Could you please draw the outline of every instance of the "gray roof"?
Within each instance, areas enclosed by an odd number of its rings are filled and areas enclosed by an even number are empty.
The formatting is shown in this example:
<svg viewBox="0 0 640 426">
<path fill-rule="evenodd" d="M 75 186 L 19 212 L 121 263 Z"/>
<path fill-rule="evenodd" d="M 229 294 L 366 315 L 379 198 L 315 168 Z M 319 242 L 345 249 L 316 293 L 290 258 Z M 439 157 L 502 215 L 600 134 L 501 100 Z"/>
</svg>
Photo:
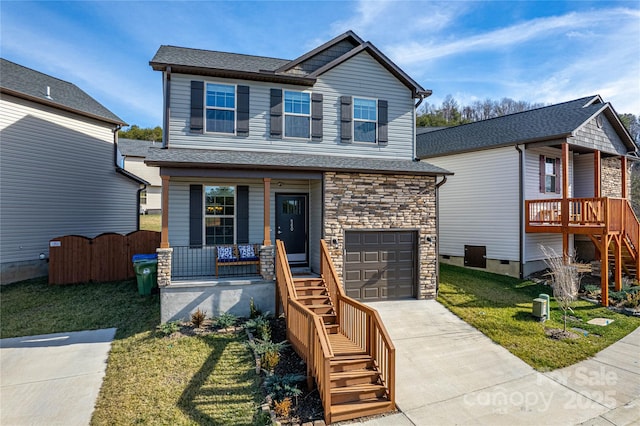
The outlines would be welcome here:
<svg viewBox="0 0 640 426">
<path fill-rule="evenodd" d="M 126 124 L 123 120 L 110 111 L 74 84 L 56 78 L 17 64 L 0 57 L 0 88 L 3 92 L 26 98 L 38 102 L 103 120 L 114 124 Z M 50 98 L 47 98 L 47 87 L 49 87 Z"/>
<path fill-rule="evenodd" d="M 213 150 L 177 148 L 161 149 L 150 148 L 145 163 L 156 166 L 200 168 L 251 169 L 278 169 L 312 171 L 343 171 L 415 175 L 447 175 L 452 173 L 423 161 L 374 159 L 358 157 L 274 153 L 270 152 Z"/>
<path fill-rule="evenodd" d="M 593 116 L 603 110 L 607 110 L 610 119 L 618 120 L 609 103 L 604 103 L 599 96 L 595 95 L 536 109 L 434 131 L 417 134 L 417 153 L 420 158 L 427 158 L 436 156 L 532 142 L 565 138 L 571 135 Z M 628 138 L 629 149 L 634 150 L 633 142 Z M 618 131 L 626 132 L 623 128 Z"/>
<path fill-rule="evenodd" d="M 137 140 L 121 138 L 118 141 L 118 148 L 121 154 L 125 156 L 146 158 L 149 148 L 154 147 L 162 147 L 162 142 L 155 142 L 143 140 Z"/>
</svg>

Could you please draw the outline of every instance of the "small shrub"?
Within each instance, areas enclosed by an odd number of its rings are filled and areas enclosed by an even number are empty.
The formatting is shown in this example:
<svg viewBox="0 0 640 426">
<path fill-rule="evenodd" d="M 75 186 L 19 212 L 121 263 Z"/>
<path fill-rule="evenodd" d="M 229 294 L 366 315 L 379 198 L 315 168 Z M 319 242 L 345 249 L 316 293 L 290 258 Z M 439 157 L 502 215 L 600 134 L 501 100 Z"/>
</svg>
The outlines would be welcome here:
<svg viewBox="0 0 640 426">
<path fill-rule="evenodd" d="M 274 410 L 277 416 L 285 418 L 289 417 L 291 412 L 292 404 L 291 398 L 286 397 L 288 398 L 285 398 L 281 401 L 275 401 L 274 404 Z"/>
<path fill-rule="evenodd" d="M 623 290 L 619 291 L 617 291 L 609 292 L 609 298 L 614 301 L 614 302 L 619 303 L 626 299 L 627 293 L 627 291 Z"/>
<path fill-rule="evenodd" d="M 250 318 L 253 319 L 262 316 L 262 312 L 259 308 L 255 303 L 253 297 L 252 299 L 251 297 L 249 306 L 250 312 Z"/>
<path fill-rule="evenodd" d="M 598 296 L 601 292 L 601 287 L 596 285 L 590 285 L 588 284 L 584 286 L 584 290 L 588 297 L 594 298 Z"/>
<path fill-rule="evenodd" d="M 168 336 L 180 330 L 180 327 L 179 323 L 174 321 L 175 322 L 168 322 L 161 324 L 157 326 L 157 331 L 164 336 Z"/>
<path fill-rule="evenodd" d="M 223 313 L 215 319 L 214 324 L 216 328 L 221 329 L 231 327 L 235 325 L 237 321 L 237 317 L 235 315 L 228 313 Z"/>
<path fill-rule="evenodd" d="M 260 357 L 262 366 L 267 372 L 272 372 L 279 361 L 281 351 L 287 346 L 287 342 L 285 341 L 279 343 L 275 343 L 270 341 L 265 341 L 258 339 L 254 339 L 256 340 L 248 342 L 248 346 Z"/>
<path fill-rule="evenodd" d="M 280 353 L 276 351 L 268 351 L 261 356 L 261 365 L 266 371 L 273 372 L 280 359 Z"/>
<path fill-rule="evenodd" d="M 201 311 L 199 307 L 191 316 L 191 321 L 194 327 L 196 328 L 200 328 L 206 318 L 206 311 Z"/>
<path fill-rule="evenodd" d="M 259 409 L 254 416 L 253 421 L 254 426 L 270 426 L 272 425 L 272 421 L 270 415 L 268 411 L 262 411 L 262 409 Z"/>
<path fill-rule="evenodd" d="M 626 296 L 626 298 L 623 302 L 623 306 L 629 308 L 633 308 L 631 309 L 637 308 L 640 304 L 640 292 L 628 292 Z"/>
<path fill-rule="evenodd" d="M 288 374 L 284 375 L 268 375 L 266 378 L 264 383 L 267 393 L 272 395 L 275 401 L 281 401 L 287 398 L 291 398 L 299 396 L 302 392 L 297 386 L 297 384 L 305 380 L 305 376 L 297 374 Z"/>
<path fill-rule="evenodd" d="M 264 314 L 256 317 L 245 322 L 244 327 L 247 330 L 263 341 L 267 341 L 271 340 L 271 332 L 270 323 L 268 317 Z"/>
</svg>

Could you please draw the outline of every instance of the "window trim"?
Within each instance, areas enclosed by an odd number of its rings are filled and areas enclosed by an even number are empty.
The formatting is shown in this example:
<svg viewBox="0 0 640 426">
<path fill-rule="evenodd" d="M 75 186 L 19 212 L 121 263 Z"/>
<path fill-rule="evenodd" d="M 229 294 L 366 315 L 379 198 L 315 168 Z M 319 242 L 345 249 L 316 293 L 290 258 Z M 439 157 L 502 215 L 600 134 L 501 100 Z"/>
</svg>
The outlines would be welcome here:
<svg viewBox="0 0 640 426">
<path fill-rule="evenodd" d="M 307 90 L 300 91 L 298 90 L 294 90 L 282 89 L 282 135 L 283 139 L 302 140 L 306 141 L 311 140 L 312 136 L 312 108 L 313 104 L 312 99 L 312 92 Z M 286 96 L 287 92 L 294 93 L 303 93 L 308 95 L 309 99 L 309 113 L 305 114 L 286 112 Z M 308 131 L 309 137 L 287 136 L 286 133 L 286 119 L 287 115 L 291 116 L 306 117 L 308 118 Z"/>
<path fill-rule="evenodd" d="M 379 127 L 379 107 L 377 98 L 373 98 L 361 96 L 352 96 L 351 113 L 352 114 L 351 125 L 352 137 L 353 143 L 361 144 L 365 144 L 369 146 L 373 145 L 377 145 L 379 142 L 379 137 L 378 133 Z M 375 107 L 376 117 L 375 121 L 371 120 L 359 119 L 356 118 L 355 109 L 355 100 L 357 99 L 370 101 L 374 101 Z M 375 139 L 373 142 L 367 141 L 360 141 L 356 139 L 356 135 L 355 128 L 356 121 L 361 122 L 374 122 L 375 126 Z"/>
<path fill-rule="evenodd" d="M 543 169 L 544 175 L 544 194 L 558 194 L 558 188 L 559 170 L 557 166 L 558 164 L 558 158 L 544 155 L 544 171 Z M 554 176 L 553 184 L 554 183 L 552 191 L 547 191 L 547 176 Z M 547 162 L 548 160 L 552 161 L 554 170 L 554 174 L 547 174 Z"/>
<path fill-rule="evenodd" d="M 207 134 L 231 136 L 237 136 L 237 127 L 238 111 L 237 113 L 238 99 L 237 84 L 233 84 L 204 80 L 203 101 L 203 132 Z M 233 87 L 234 93 L 234 108 L 207 106 L 207 84 L 213 84 L 223 86 Z M 221 132 L 209 131 L 207 125 L 207 110 L 214 110 L 233 111 L 234 115 L 233 128 L 233 132 Z"/>
<path fill-rule="evenodd" d="M 203 212 L 202 223 L 203 247 L 211 247 L 219 245 L 227 245 L 230 243 L 220 243 L 208 244 L 207 241 L 206 228 L 207 230 L 206 221 L 208 217 L 227 218 L 233 217 L 233 243 L 230 244 L 236 244 L 237 238 L 237 185 L 221 184 L 203 184 L 202 195 L 202 208 Z M 234 189 L 234 212 L 233 216 L 229 215 L 217 215 L 207 214 L 207 205 L 206 200 L 208 187 L 226 187 Z"/>
</svg>

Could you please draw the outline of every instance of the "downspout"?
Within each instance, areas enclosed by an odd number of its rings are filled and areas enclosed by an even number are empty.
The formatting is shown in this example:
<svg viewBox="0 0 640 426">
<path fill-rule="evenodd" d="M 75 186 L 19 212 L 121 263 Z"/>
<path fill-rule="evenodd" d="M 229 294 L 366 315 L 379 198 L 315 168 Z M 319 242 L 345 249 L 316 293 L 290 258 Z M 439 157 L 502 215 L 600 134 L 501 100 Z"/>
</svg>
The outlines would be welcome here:
<svg viewBox="0 0 640 426">
<path fill-rule="evenodd" d="M 419 98 L 418 102 L 414 105 L 413 124 L 414 131 L 413 134 L 413 140 L 412 155 L 413 161 L 420 161 L 417 155 L 416 140 L 417 136 L 416 127 L 417 123 L 416 120 L 416 116 L 417 110 L 425 98 L 430 96 L 433 93 L 430 91 L 416 91 L 414 98 L 417 96 Z"/>
<path fill-rule="evenodd" d="M 114 139 L 113 159 L 114 163 L 116 172 L 121 174 L 134 180 L 143 187 L 139 187 L 136 193 L 136 229 L 139 230 L 140 228 L 140 210 L 141 206 L 140 201 L 140 195 L 142 191 L 147 189 L 148 182 L 141 179 L 128 172 L 119 164 L 118 159 L 118 133 L 121 129 L 123 125 L 118 125 L 113 129 Z"/>
<path fill-rule="evenodd" d="M 523 174 L 524 172 L 524 153 L 522 149 L 517 145 L 514 146 L 519 153 L 519 226 L 519 278 L 522 279 L 524 278 L 524 272 L 523 268 L 525 247 L 524 244 L 524 182 Z"/>
<path fill-rule="evenodd" d="M 164 84 L 164 89 L 165 93 L 164 100 L 164 109 L 163 132 L 163 143 L 162 148 L 169 148 L 169 135 L 170 107 L 171 80 L 171 66 L 167 66 L 164 74 L 163 72 Z"/>
<path fill-rule="evenodd" d="M 446 183 L 447 179 L 447 175 L 443 175 L 443 179 L 435 185 L 435 199 L 436 207 L 435 205 L 436 217 L 436 236 L 435 240 L 436 260 L 436 299 L 439 291 L 439 237 L 439 188 Z"/>
</svg>

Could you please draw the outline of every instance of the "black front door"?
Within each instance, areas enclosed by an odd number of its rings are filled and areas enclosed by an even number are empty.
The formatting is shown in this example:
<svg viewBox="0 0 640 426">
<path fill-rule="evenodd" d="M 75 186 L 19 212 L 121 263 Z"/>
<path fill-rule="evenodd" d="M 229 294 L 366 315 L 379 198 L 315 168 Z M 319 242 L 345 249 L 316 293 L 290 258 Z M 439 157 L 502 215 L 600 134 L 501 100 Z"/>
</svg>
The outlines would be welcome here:
<svg viewBox="0 0 640 426">
<path fill-rule="evenodd" d="M 284 243 L 288 259 L 290 263 L 299 264 L 307 264 L 307 222 L 306 205 L 307 195 L 299 195 L 276 194 L 276 237 Z"/>
</svg>

